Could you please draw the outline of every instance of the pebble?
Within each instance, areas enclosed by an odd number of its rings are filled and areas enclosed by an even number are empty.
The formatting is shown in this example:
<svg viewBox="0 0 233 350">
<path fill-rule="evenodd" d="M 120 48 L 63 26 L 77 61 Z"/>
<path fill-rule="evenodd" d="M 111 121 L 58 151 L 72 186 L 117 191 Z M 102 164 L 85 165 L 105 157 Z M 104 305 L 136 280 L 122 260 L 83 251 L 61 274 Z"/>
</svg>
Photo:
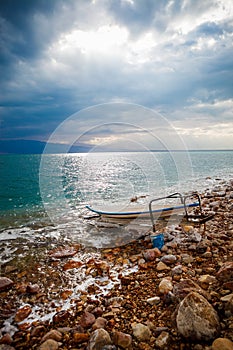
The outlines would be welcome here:
<svg viewBox="0 0 233 350">
<path fill-rule="evenodd" d="M 173 285 L 171 279 L 167 277 L 168 278 L 163 278 L 161 282 L 159 284 L 159 293 L 162 294 L 166 294 L 173 290 Z"/>
<path fill-rule="evenodd" d="M 216 338 L 212 344 L 212 350 L 233 350 L 233 343 L 230 339 L 224 338 L 217 338 L 217 340 Z"/>
<path fill-rule="evenodd" d="M 44 336 L 41 341 L 44 342 L 49 339 L 52 339 L 59 342 L 60 341 L 62 340 L 62 335 L 59 331 L 55 330 L 52 330 L 50 331 L 44 335 Z"/>
<path fill-rule="evenodd" d="M 79 321 L 80 325 L 84 328 L 88 328 L 92 326 L 95 322 L 95 317 L 92 313 L 85 311 L 84 312 L 81 317 Z"/>
<path fill-rule="evenodd" d="M 157 338 L 155 343 L 158 348 L 163 349 L 168 346 L 169 342 L 169 340 L 170 336 L 168 332 L 164 331 L 162 331 L 160 335 Z"/>
<path fill-rule="evenodd" d="M 157 264 L 156 269 L 158 271 L 163 271 L 170 270 L 170 267 L 166 265 L 166 264 L 161 261 Z"/>
<path fill-rule="evenodd" d="M 133 330 L 133 335 L 140 341 L 149 341 L 152 334 L 148 326 L 146 326 L 141 323 L 134 323 L 131 325 Z"/>
<path fill-rule="evenodd" d="M 158 248 L 154 248 L 152 249 L 147 249 L 147 250 L 143 252 L 144 259 L 147 261 L 154 261 L 156 258 L 161 256 L 161 252 Z"/>
<path fill-rule="evenodd" d="M 40 345 L 39 350 L 57 350 L 59 347 L 59 343 L 56 341 L 52 339 L 49 339 L 47 340 L 43 343 Z"/>
<path fill-rule="evenodd" d="M 99 350 L 103 348 L 103 347 L 107 345 L 111 345 L 112 343 L 109 333 L 106 330 L 102 329 L 96 329 L 91 335 L 88 343 L 87 350 Z"/>
<path fill-rule="evenodd" d="M 113 335 L 113 341 L 115 345 L 119 346 L 124 349 L 127 349 L 131 347 L 132 342 L 132 338 L 130 334 L 127 334 L 119 331 L 115 331 Z"/>
<path fill-rule="evenodd" d="M 15 322 L 20 322 L 22 321 L 29 316 L 29 315 L 32 311 L 31 306 L 29 305 L 25 305 L 25 306 L 19 309 L 16 313 L 15 318 Z"/>
<path fill-rule="evenodd" d="M 168 265 L 170 265 L 176 262 L 177 258 L 176 256 L 172 254 L 167 254 L 169 255 L 164 255 L 160 260 L 164 263 Z"/>
<path fill-rule="evenodd" d="M 0 277 L 0 291 L 3 291 L 8 289 L 12 287 L 14 283 L 12 280 L 6 277 Z"/>
<path fill-rule="evenodd" d="M 161 299 L 159 298 L 161 297 L 156 296 L 154 297 L 152 297 L 147 299 L 147 303 L 151 305 L 155 305 L 159 304 Z"/>
</svg>

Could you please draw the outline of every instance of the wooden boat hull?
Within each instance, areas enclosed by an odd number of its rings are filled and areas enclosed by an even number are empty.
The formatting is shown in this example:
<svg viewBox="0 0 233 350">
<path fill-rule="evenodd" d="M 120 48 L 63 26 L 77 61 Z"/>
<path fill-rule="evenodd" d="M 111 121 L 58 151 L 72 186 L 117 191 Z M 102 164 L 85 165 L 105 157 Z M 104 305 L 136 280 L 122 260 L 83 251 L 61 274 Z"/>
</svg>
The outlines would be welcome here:
<svg viewBox="0 0 233 350">
<path fill-rule="evenodd" d="M 134 219 L 140 216 L 140 218 L 147 218 L 151 215 L 149 210 L 147 211 L 143 210 L 123 212 L 111 212 L 98 210 L 93 208 L 88 205 L 85 207 L 94 213 L 106 218 L 125 219 Z M 184 205 L 178 205 L 178 206 L 162 208 L 157 208 L 151 211 L 152 215 L 156 217 L 167 217 L 173 215 L 178 214 L 182 212 L 185 213 L 185 210 Z M 193 208 L 199 206 L 199 202 L 194 202 L 196 203 L 191 203 L 186 205 L 187 209 L 189 208 Z"/>
</svg>

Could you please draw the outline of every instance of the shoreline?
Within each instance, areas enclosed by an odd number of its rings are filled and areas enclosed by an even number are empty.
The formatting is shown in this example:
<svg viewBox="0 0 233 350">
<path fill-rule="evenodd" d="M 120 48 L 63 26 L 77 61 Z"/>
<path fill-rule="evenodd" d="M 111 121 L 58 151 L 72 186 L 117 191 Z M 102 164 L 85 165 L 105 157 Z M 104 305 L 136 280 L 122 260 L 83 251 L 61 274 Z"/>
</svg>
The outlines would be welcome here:
<svg viewBox="0 0 233 350">
<path fill-rule="evenodd" d="M 51 240 L 50 245 L 45 241 L 45 246 L 38 245 L 38 250 L 33 246 L 34 252 L 29 249 L 28 255 L 2 264 L 1 275 L 9 280 L 7 286 L 1 288 L 1 318 L 6 321 L 0 324 L 0 344 L 8 344 L 12 349 L 45 349 L 51 339 L 56 349 L 98 349 L 92 346 L 94 334 L 101 333 L 110 349 L 152 349 L 156 348 L 208 350 L 215 349 L 213 343 L 218 337 L 233 343 L 233 247 L 232 243 L 233 227 L 233 181 L 231 180 L 212 191 L 205 191 L 202 195 L 203 205 L 216 212 L 215 217 L 200 227 L 193 227 L 189 224 L 169 227 L 164 232 L 165 244 L 161 251 L 152 248 L 150 235 L 120 247 L 99 249 L 91 248 L 87 249 L 75 243 L 71 245 L 63 241 L 60 247 Z M 177 324 L 176 310 L 189 293 L 202 295 L 217 315 L 219 320 L 214 334 L 204 341 L 196 336 L 184 336 Z M 231 269 L 226 272 L 220 271 L 227 263 L 231 263 Z"/>
</svg>

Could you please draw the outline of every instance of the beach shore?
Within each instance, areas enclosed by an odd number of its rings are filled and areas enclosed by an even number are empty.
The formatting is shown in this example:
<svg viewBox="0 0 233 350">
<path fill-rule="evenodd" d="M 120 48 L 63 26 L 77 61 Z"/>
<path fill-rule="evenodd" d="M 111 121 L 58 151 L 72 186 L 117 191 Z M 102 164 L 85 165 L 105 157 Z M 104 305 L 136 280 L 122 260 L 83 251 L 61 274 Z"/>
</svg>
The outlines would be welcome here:
<svg viewBox="0 0 233 350">
<path fill-rule="evenodd" d="M 0 350 L 29 349 L 86 349 L 93 350 L 140 349 L 144 350 L 161 349 L 180 349 L 208 350 L 233 349 L 233 179 L 221 183 L 213 189 L 204 191 L 201 195 L 204 210 L 215 211 L 215 216 L 204 224 L 200 225 L 184 222 L 158 228 L 157 233 L 163 233 L 165 242 L 161 250 L 152 246 L 150 233 L 124 246 L 105 249 L 84 248 L 80 245 L 62 242 L 55 246 L 53 241 L 48 241 L 43 245 L 29 250 L 27 254 L 2 264 L 0 282 L 0 319 Z"/>
</svg>

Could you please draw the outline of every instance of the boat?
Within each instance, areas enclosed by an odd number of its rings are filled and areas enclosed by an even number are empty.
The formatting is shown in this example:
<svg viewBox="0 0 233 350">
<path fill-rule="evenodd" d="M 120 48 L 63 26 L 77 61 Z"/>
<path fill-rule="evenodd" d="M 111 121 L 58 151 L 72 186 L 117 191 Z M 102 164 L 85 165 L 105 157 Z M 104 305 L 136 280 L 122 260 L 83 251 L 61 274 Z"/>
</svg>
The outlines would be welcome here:
<svg viewBox="0 0 233 350">
<path fill-rule="evenodd" d="M 124 219 L 134 219 L 140 216 L 140 218 L 144 218 L 151 217 L 151 215 L 155 216 L 156 217 L 166 217 L 183 212 L 185 215 L 185 209 L 190 208 L 194 208 L 199 206 L 199 202 L 192 202 L 194 203 L 186 204 L 187 205 L 182 204 L 175 206 L 161 208 L 157 208 L 150 210 L 138 209 L 127 211 L 106 211 L 95 209 L 88 205 L 86 205 L 86 208 L 90 210 L 92 212 L 100 216 L 105 218 Z"/>
</svg>

